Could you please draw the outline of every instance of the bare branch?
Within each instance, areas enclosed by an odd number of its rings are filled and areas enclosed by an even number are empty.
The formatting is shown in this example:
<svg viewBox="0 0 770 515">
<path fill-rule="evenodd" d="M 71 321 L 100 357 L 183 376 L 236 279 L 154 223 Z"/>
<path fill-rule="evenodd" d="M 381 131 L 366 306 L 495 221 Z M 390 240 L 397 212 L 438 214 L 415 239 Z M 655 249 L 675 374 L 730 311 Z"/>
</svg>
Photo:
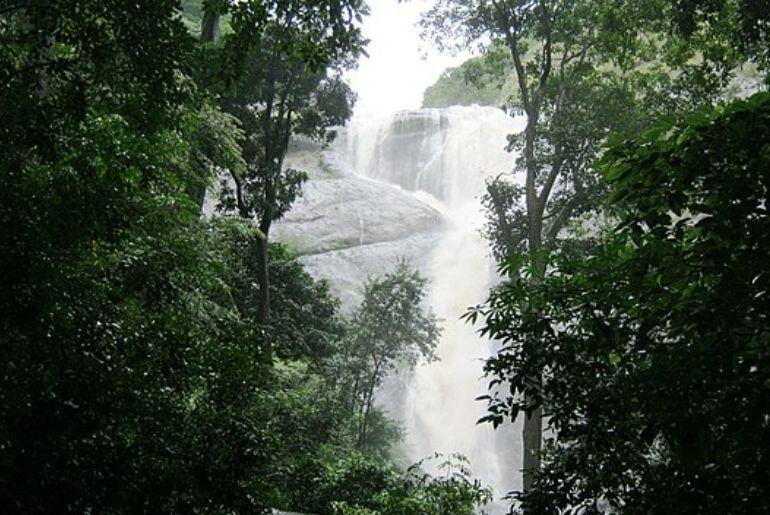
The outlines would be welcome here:
<svg viewBox="0 0 770 515">
<path fill-rule="evenodd" d="M 572 211 L 583 198 L 585 193 L 581 188 L 577 188 L 572 197 L 566 202 L 555 218 L 546 236 L 547 245 L 552 246 L 558 234 L 565 225 L 571 215 Z M 584 164 L 588 151 L 588 147 L 586 144 L 580 151 L 572 167 L 573 170 L 578 170 Z M 549 215 L 549 218 L 555 215 Z"/>
<path fill-rule="evenodd" d="M 494 8 L 496 21 L 500 29 L 503 33 L 507 44 L 511 53 L 516 71 L 518 85 L 521 92 L 523 106 L 525 111 L 529 114 L 532 109 L 527 82 L 527 75 L 521 57 L 521 53 L 518 44 L 519 36 L 517 32 L 517 15 L 514 13 L 507 13 L 498 1 L 493 0 L 492 4 Z"/>
<path fill-rule="evenodd" d="M 540 78 L 535 100 L 536 105 L 539 106 L 545 93 L 552 68 L 552 32 L 551 17 L 545 0 L 540 1 L 542 21 L 545 32 L 545 39 L 543 49 L 543 58 Z"/>
<path fill-rule="evenodd" d="M 544 208 L 548 200 L 554 184 L 555 184 L 556 180 L 561 172 L 563 162 L 563 158 L 560 158 L 551 168 L 538 198 L 541 208 L 541 213 Z"/>
</svg>

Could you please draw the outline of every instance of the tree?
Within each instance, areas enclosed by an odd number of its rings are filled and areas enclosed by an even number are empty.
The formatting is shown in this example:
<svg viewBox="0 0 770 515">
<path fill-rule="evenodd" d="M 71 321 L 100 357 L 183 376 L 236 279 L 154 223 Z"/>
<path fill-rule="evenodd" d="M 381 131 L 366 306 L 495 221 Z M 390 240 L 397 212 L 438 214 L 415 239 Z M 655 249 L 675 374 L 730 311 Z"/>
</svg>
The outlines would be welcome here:
<svg viewBox="0 0 770 515">
<path fill-rule="evenodd" d="M 424 315 L 422 306 L 426 281 L 415 271 L 402 262 L 392 272 L 368 282 L 365 287 L 363 301 L 351 317 L 348 366 L 351 370 L 351 384 L 347 386 L 353 407 L 358 414 L 358 447 L 363 450 L 370 446 L 369 436 L 376 389 L 388 373 L 400 362 L 413 366 L 419 359 L 436 359 L 433 352 L 440 334 L 435 316 L 430 313 Z"/>
<path fill-rule="evenodd" d="M 432 476 L 422 469 L 428 458 L 412 466 L 403 474 L 389 467 L 380 465 L 360 456 L 349 458 L 336 468 L 337 475 L 325 479 L 323 492 L 334 500 L 330 503 L 335 515 L 442 515 L 446 514 L 471 515 L 491 500 L 491 493 L 478 482 L 470 477 L 467 468 L 467 459 L 454 455 L 447 457 L 436 454 L 429 459 L 439 460 L 440 475 Z M 322 514 L 326 511 L 313 508 Z"/>
<path fill-rule="evenodd" d="M 699 115 L 677 125 L 661 124 L 635 140 L 615 139 L 598 165 L 612 186 L 611 212 L 615 227 L 587 257 L 560 253 L 546 263 L 551 272 L 535 286 L 524 278 L 536 272 L 532 258 L 510 262 L 511 280 L 494 292 L 487 307 L 470 315 L 484 317 L 484 331 L 503 342 L 502 351 L 485 366 L 495 382 L 510 382 L 512 392 L 491 397 L 491 418 L 496 424 L 530 407 L 531 398 L 546 410 L 554 437 L 547 449 L 544 468 L 520 499 L 526 512 L 557 513 L 567 509 L 595 512 L 605 508 L 620 513 L 759 513 L 767 511 L 769 437 L 766 419 L 768 411 L 768 279 L 763 267 L 770 254 L 767 209 L 767 138 L 770 133 L 770 97 L 765 93 Z M 535 370 L 544 372 L 543 388 L 534 391 L 525 381 Z M 537 348 L 526 348 L 531 337 L 541 342 Z"/>
<path fill-rule="evenodd" d="M 245 172 L 230 174 L 234 188 L 224 187 L 223 192 L 223 208 L 236 210 L 243 218 L 256 219 L 264 237 L 255 247 L 260 264 L 260 321 L 268 323 L 270 316 L 268 249 L 269 233 L 272 223 L 283 216 L 299 193 L 307 174 L 298 170 L 284 169 L 283 163 L 291 136 L 300 135 L 327 142 L 333 135 L 327 129 L 342 124 L 351 115 L 353 93 L 338 73 L 361 51 L 362 39 L 352 24 L 365 11 L 362 3 L 355 1 L 342 6 L 333 1 L 331 6 L 321 4 L 313 7 L 301 3 L 287 6 L 280 17 L 263 24 L 259 46 L 251 46 L 246 56 L 243 76 L 237 82 L 235 91 L 222 100 L 224 108 L 238 117 L 246 134 L 242 145 L 247 166 Z M 237 42 L 237 33 L 229 40 Z M 235 23 L 236 31 L 241 25 Z"/>
<path fill-rule="evenodd" d="M 176 72 L 188 65 L 193 41 L 176 15 L 176 0 L 125 4 L 118 1 L 40 2 L 5 2 L 0 11 L 0 32 L 4 41 L 0 53 L 0 105 L 3 115 L 0 131 L 4 161 L 18 170 L 21 162 L 28 158 L 30 152 L 47 157 L 56 153 L 56 135 L 67 125 L 82 122 L 91 109 L 104 109 L 123 116 L 127 122 L 146 131 L 162 128 L 177 114 L 176 108 L 189 94 Z M 39 92 L 30 99 L 30 90 Z"/>
<path fill-rule="evenodd" d="M 549 252 L 570 219 L 595 205 L 597 177 L 586 172 L 586 165 L 596 153 L 611 124 L 632 118 L 618 118 L 617 113 L 633 105 L 634 95 L 620 72 L 632 69 L 632 57 L 646 48 L 643 32 L 661 7 L 655 2 L 639 3 L 592 1 L 509 1 L 441 0 L 422 20 L 427 33 L 439 42 L 461 39 L 465 44 L 488 40 L 495 54 L 504 49 L 513 63 L 518 90 L 511 113 L 523 112 L 528 119 L 523 135 L 509 137 L 509 149 L 521 152 L 516 168 L 524 174 L 524 186 L 507 188 L 507 193 L 523 197 L 524 211 L 518 212 L 517 200 L 503 199 L 500 195 L 506 188 L 492 182 L 486 199 L 494 216 L 492 231 L 503 233 L 497 251 L 531 253 L 541 263 L 530 280 L 541 281 L 545 272 L 543 257 Z M 542 436 L 542 414 L 533 403 L 525 418 L 523 434 L 524 452 L 524 488 L 528 489 L 538 468 Z M 529 378 L 535 391 L 541 379 L 538 373 Z"/>
<path fill-rule="evenodd" d="M 524 133 L 509 137 L 509 149 L 519 153 L 516 171 L 523 175 L 521 186 L 502 175 L 489 183 L 484 201 L 489 217 L 487 232 L 499 261 L 527 252 L 539 264 L 529 279 L 534 286 L 545 277 L 547 255 L 560 247 L 583 247 L 569 227 L 570 222 L 597 209 L 605 187 L 601 177 L 589 167 L 611 132 L 635 134 L 663 112 L 672 115 L 691 112 L 694 107 L 719 98 L 738 64 L 746 57 L 730 47 L 727 28 L 720 24 L 699 24 L 689 39 L 678 37 L 672 27 L 675 11 L 682 2 L 530 1 L 507 1 L 441 0 L 422 20 L 427 34 L 440 41 L 485 42 L 485 51 L 494 64 L 510 59 L 518 88 L 508 107 L 512 114 L 524 113 L 528 121 Z M 528 489 L 539 466 L 539 452 L 542 435 L 541 413 L 533 404 L 524 421 L 524 487 Z M 530 378 L 535 392 L 540 381 L 539 373 Z M 701 14 L 698 10 L 694 15 L 699 21 Z"/>
<path fill-rule="evenodd" d="M 345 333 L 345 324 L 339 312 L 339 300 L 332 295 L 328 281 L 313 279 L 286 247 L 278 243 L 271 243 L 270 248 L 271 297 L 275 303 L 270 325 L 262 327 L 273 344 L 276 357 L 286 360 L 308 360 L 316 373 L 328 369 L 327 360 L 340 352 L 340 343 Z M 258 316 L 260 297 L 257 281 L 259 267 L 253 248 L 262 235 L 247 221 L 233 217 L 219 217 L 212 222 L 227 243 L 222 255 L 227 261 L 226 282 L 231 288 L 233 299 L 242 316 L 256 320 Z"/>
<path fill-rule="evenodd" d="M 725 1 L 703 0 L 680 0 L 672 3 L 674 16 L 673 20 L 676 30 L 689 39 L 694 36 L 701 39 L 700 44 L 704 44 L 706 38 L 713 40 L 714 46 L 721 45 L 727 46 L 733 51 L 728 51 L 727 55 L 734 54 L 749 56 L 765 68 L 769 65 L 770 53 L 767 46 L 770 41 L 770 4 L 765 0 L 731 0 Z M 711 59 L 726 55 L 723 51 L 718 53 L 708 52 L 706 57 Z M 713 47 L 709 45 L 705 48 Z"/>
</svg>

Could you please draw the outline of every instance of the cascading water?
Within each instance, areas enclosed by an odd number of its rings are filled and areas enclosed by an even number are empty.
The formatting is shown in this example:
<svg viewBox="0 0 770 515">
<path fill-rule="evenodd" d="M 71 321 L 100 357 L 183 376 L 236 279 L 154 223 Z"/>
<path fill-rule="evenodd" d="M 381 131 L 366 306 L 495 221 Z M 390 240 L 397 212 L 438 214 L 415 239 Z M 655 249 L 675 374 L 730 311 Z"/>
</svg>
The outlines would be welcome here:
<svg viewBox="0 0 770 515">
<path fill-rule="evenodd" d="M 483 301 L 495 279 L 495 268 L 488 255 L 488 247 L 479 233 L 484 221 L 479 199 L 487 176 L 511 170 L 515 156 L 505 151 L 506 135 L 522 130 L 522 121 L 512 119 L 499 109 L 483 107 L 454 107 L 445 109 L 428 109 L 400 112 L 384 117 L 354 119 L 343 132 L 334 149 L 336 163 L 364 176 L 400 186 L 443 213 L 450 223 L 435 250 L 428 270 L 423 270 L 430 280 L 429 303 L 442 322 L 443 334 L 437 350 L 440 361 L 418 366 L 407 380 L 405 398 L 385 404 L 398 407 L 395 414 L 406 428 L 405 443 L 409 459 L 416 461 L 434 452 L 464 454 L 470 461 L 473 474 L 495 490 L 496 496 L 519 487 L 520 446 L 518 432 L 509 426 L 506 431 L 495 431 L 487 424 L 475 425 L 485 411 L 484 404 L 473 399 L 487 390 L 482 377 L 482 359 L 492 352 L 492 344 L 479 338 L 474 328 L 459 319 L 468 307 Z"/>
</svg>

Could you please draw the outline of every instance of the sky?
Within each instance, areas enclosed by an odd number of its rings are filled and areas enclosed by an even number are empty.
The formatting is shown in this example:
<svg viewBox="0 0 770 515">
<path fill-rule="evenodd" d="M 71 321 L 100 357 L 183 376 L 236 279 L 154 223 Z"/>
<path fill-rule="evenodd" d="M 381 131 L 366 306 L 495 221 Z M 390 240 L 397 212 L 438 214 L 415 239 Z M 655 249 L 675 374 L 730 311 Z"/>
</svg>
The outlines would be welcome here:
<svg viewBox="0 0 770 515">
<path fill-rule="evenodd" d="M 349 72 L 348 78 L 353 88 L 358 94 L 355 116 L 386 113 L 406 109 L 420 108 L 424 90 L 435 81 L 446 68 L 458 65 L 468 58 L 468 54 L 453 56 L 441 53 L 428 42 L 423 42 L 419 36 L 420 29 L 416 25 L 422 12 L 430 8 L 431 0 L 413 0 L 402 2 L 395 0 L 368 0 L 371 13 L 364 21 L 363 28 L 364 35 L 370 40 L 367 50 L 369 57 L 363 57 L 357 69 Z"/>
</svg>

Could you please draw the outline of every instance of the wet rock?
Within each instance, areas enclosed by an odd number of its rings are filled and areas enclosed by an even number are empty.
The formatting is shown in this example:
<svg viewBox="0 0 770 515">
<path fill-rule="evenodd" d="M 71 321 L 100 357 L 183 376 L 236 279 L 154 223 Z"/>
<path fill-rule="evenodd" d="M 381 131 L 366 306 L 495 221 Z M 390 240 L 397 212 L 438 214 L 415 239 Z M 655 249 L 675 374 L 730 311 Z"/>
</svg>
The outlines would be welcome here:
<svg viewBox="0 0 770 515">
<path fill-rule="evenodd" d="M 304 185 L 302 198 L 298 199 L 288 214 L 273 227 L 272 238 L 285 244 L 298 256 L 316 278 L 329 278 L 335 293 L 342 299 L 344 309 L 354 306 L 360 299 L 364 281 L 369 277 L 387 272 L 401 259 L 405 259 L 420 269 L 426 264 L 440 232 L 445 226 L 445 219 L 439 212 L 416 199 L 412 194 L 397 187 L 354 175 L 342 173 L 331 164 L 319 147 L 304 142 L 299 148 L 295 147 L 286 159 L 286 166 L 307 171 L 311 179 Z"/>
</svg>

